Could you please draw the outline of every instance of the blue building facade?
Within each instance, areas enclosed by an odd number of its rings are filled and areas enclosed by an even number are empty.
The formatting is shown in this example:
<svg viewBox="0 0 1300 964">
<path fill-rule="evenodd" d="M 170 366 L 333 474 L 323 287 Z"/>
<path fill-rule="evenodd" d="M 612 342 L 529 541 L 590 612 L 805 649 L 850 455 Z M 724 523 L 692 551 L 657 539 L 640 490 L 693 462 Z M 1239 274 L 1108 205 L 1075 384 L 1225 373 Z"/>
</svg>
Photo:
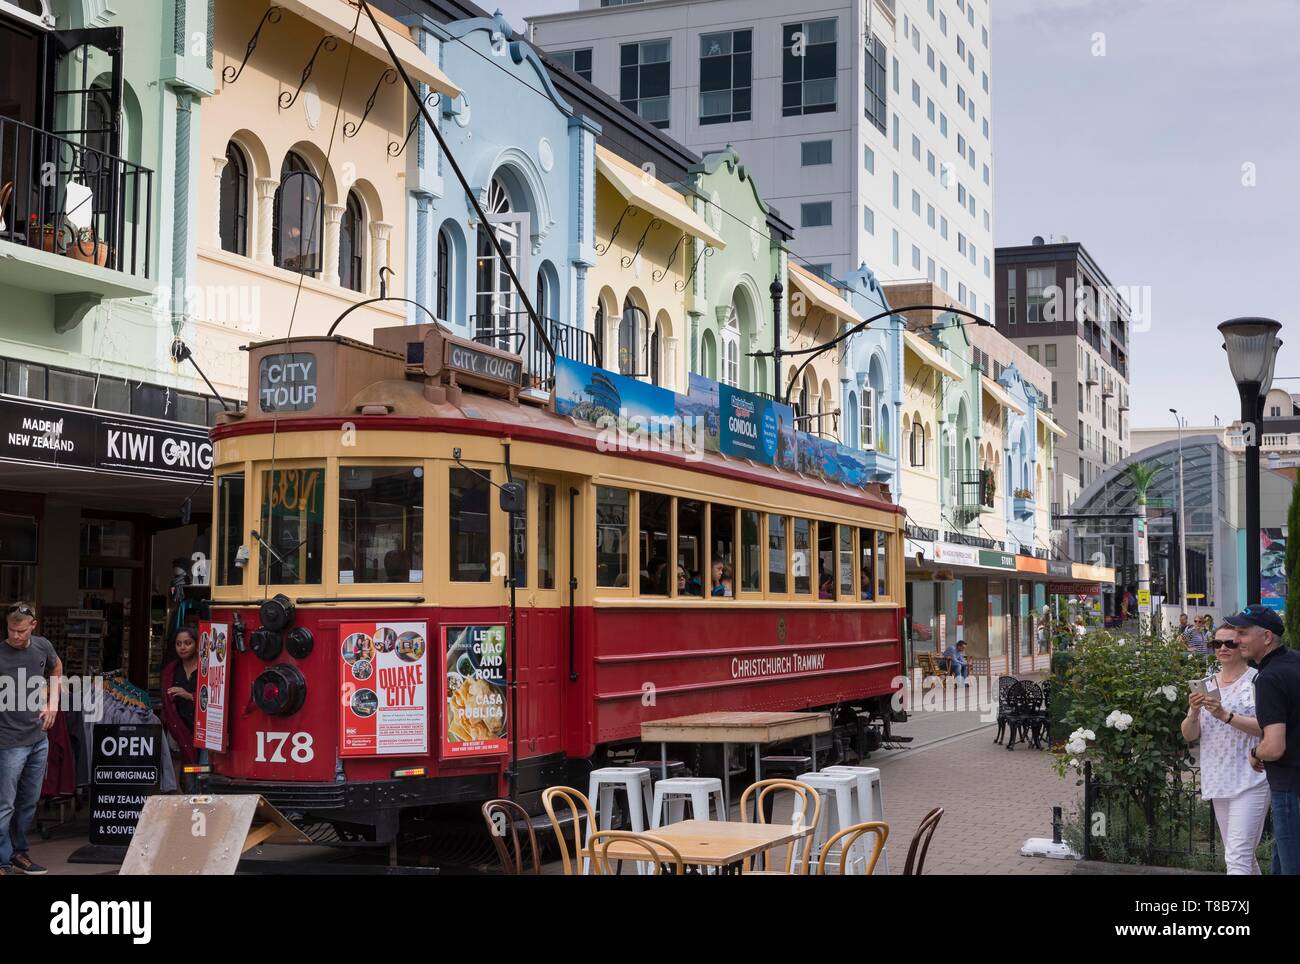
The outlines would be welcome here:
<svg viewBox="0 0 1300 964">
<path fill-rule="evenodd" d="M 904 320 L 899 316 L 891 315 L 872 323 L 849 339 L 841 361 L 842 396 L 847 411 L 845 444 L 864 450 L 874 479 L 888 484 L 896 502 L 901 500 L 900 451 L 901 443 L 903 344 Z M 888 301 L 874 273 L 864 264 L 844 278 L 847 286 L 842 294 L 865 320 L 890 309 Z M 865 446 L 862 427 L 869 417 L 874 428 L 871 447 Z"/>
</svg>

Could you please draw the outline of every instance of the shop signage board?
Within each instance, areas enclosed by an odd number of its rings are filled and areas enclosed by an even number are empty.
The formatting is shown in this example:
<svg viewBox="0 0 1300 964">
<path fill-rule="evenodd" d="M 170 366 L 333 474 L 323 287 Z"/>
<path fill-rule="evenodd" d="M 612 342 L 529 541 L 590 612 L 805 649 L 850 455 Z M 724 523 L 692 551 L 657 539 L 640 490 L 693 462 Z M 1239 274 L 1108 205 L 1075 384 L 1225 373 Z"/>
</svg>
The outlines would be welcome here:
<svg viewBox="0 0 1300 964">
<path fill-rule="evenodd" d="M 448 625 L 442 627 L 441 665 L 442 699 L 445 715 L 442 731 L 440 754 L 443 758 L 462 758 L 503 754 L 508 751 L 507 664 L 506 629 L 504 625 Z"/>
<path fill-rule="evenodd" d="M 1049 594 L 1064 595 L 1083 597 L 1101 596 L 1101 587 L 1099 583 L 1095 583 L 1071 581 L 1072 582 L 1049 582 L 1047 590 Z"/>
<path fill-rule="evenodd" d="M 943 542 L 939 542 L 934 545 L 934 558 L 936 562 L 952 565 L 980 566 L 980 549 L 973 547 Z"/>
<path fill-rule="evenodd" d="M 6 397 L 0 400 L 0 462 L 99 471 L 197 482 L 210 480 L 213 451 L 207 428 L 53 403 Z"/>
<path fill-rule="evenodd" d="M 91 811 L 89 821 L 89 843 L 124 847 L 129 845 L 147 798 L 161 790 L 162 760 L 164 740 L 160 724 L 95 724 L 92 729 Z"/>
<path fill-rule="evenodd" d="M 979 550 L 979 564 L 985 567 L 1008 570 L 1013 570 L 1017 568 L 1015 555 L 995 550 Z"/>
<path fill-rule="evenodd" d="M 196 691 L 195 720 L 195 745 L 219 753 L 225 751 L 226 711 L 229 689 L 229 647 L 230 643 L 229 624 L 201 621 L 200 625 L 199 648 L 200 658 Z"/>
<path fill-rule="evenodd" d="M 339 753 L 345 757 L 428 754 L 429 748 L 428 634 L 426 621 L 414 622 L 343 623 L 340 627 L 341 732 Z"/>
<path fill-rule="evenodd" d="M 1072 578 L 1073 568 L 1071 563 L 1067 561 L 1060 561 L 1048 560 L 1047 567 L 1047 574 L 1052 577 L 1064 579 Z"/>
</svg>

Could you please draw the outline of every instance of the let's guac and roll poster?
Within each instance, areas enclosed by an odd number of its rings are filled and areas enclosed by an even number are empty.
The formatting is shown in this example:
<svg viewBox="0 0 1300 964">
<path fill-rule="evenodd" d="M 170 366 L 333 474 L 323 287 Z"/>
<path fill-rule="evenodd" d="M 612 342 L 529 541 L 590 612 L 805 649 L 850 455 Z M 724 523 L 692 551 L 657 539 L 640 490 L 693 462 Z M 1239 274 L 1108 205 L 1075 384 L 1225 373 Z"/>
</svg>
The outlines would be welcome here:
<svg viewBox="0 0 1300 964">
<path fill-rule="evenodd" d="M 482 626 L 443 626 L 442 667 L 444 686 L 445 721 L 441 745 L 442 757 L 469 757 L 507 753 L 507 693 L 506 634 L 504 625 Z"/>
</svg>

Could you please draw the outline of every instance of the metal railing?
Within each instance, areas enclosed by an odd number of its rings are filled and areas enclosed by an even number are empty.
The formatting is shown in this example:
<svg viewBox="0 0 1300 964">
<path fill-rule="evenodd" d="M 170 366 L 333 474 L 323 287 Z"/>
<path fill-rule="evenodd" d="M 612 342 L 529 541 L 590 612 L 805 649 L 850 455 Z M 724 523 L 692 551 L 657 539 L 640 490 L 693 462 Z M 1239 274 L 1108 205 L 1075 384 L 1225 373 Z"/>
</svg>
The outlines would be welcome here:
<svg viewBox="0 0 1300 964">
<path fill-rule="evenodd" d="M 0 240 L 32 247 L 143 278 L 150 278 L 152 230 L 152 171 L 129 161 L 10 118 L 0 117 Z"/>
<path fill-rule="evenodd" d="M 476 342 L 520 355 L 524 359 L 525 389 L 535 389 L 550 394 L 554 389 L 554 365 L 543 343 L 535 335 L 527 311 L 514 311 L 471 315 L 472 336 Z M 600 366 L 597 338 L 591 332 L 548 318 L 541 318 L 542 323 L 558 357 L 563 357 L 589 365 Z"/>
</svg>

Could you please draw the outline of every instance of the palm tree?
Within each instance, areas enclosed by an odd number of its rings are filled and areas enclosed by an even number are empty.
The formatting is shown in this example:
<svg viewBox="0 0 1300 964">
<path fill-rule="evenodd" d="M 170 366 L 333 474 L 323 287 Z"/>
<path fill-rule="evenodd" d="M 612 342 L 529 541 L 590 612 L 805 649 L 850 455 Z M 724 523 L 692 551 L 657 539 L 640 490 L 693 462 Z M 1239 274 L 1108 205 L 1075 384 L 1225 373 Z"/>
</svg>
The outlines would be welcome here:
<svg viewBox="0 0 1300 964">
<path fill-rule="evenodd" d="M 1135 542 L 1135 558 L 1137 565 L 1139 598 L 1150 599 L 1150 572 L 1147 545 L 1147 499 L 1149 489 L 1160 470 L 1160 465 L 1148 462 L 1134 462 L 1127 468 L 1127 474 L 1136 496 L 1138 512 L 1138 536 Z M 1139 606 L 1139 634 L 1145 637 L 1151 630 L 1151 614 L 1149 603 L 1144 611 Z"/>
</svg>

